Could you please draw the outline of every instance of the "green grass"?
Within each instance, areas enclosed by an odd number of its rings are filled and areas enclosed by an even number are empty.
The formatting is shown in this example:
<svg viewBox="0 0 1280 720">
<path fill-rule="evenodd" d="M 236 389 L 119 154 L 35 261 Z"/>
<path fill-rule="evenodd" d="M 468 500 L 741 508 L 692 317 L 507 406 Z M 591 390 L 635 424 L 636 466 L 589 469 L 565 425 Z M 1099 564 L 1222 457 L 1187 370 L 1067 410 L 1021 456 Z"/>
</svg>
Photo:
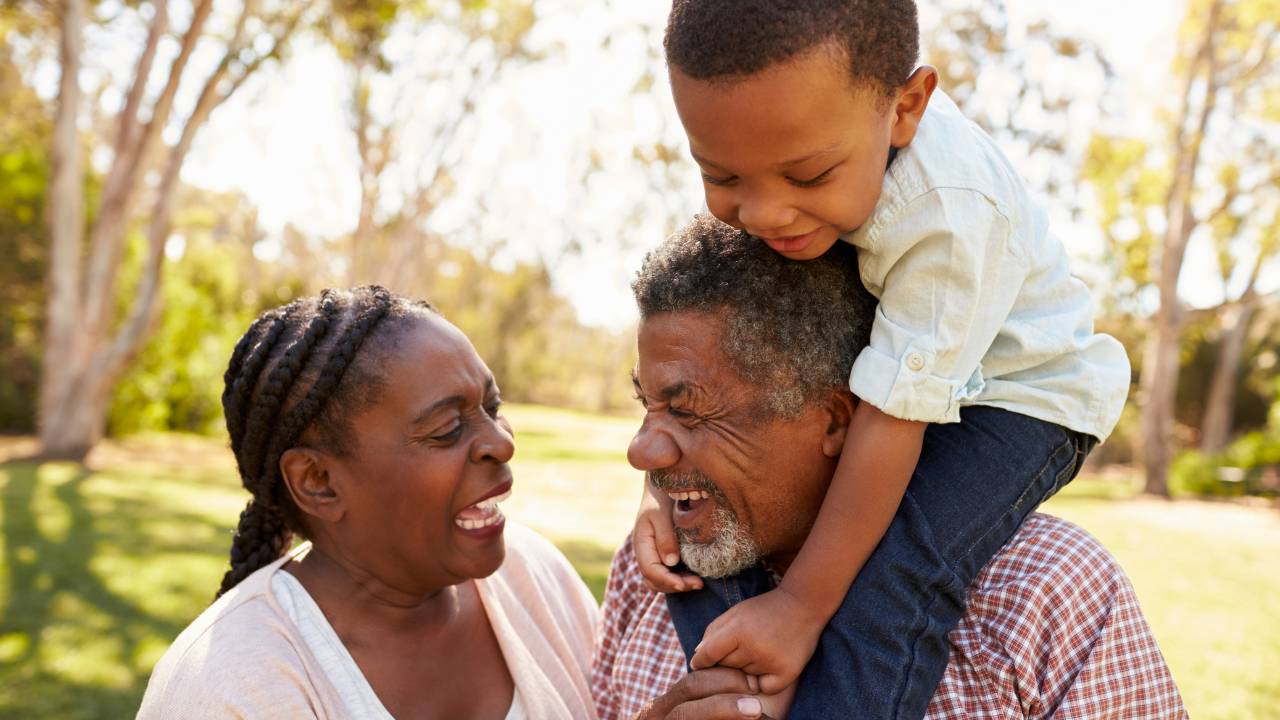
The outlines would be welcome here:
<svg viewBox="0 0 1280 720">
<path fill-rule="evenodd" d="M 107 444 L 94 453 L 88 471 L 66 463 L 0 462 L 0 718 L 117 718 L 133 716 L 151 668 L 172 638 L 207 605 L 224 569 L 230 530 L 245 498 L 236 481 L 230 458 L 218 441 L 163 435 Z M 1280 515 L 1274 509 L 1192 501 L 1169 503 L 1137 498 L 1127 483 L 1083 477 L 1050 502 L 1046 510 L 1081 524 L 1108 546 L 1132 578 L 1149 620 L 1195 718 L 1280 718 L 1280 573 Z M 599 597 L 613 550 L 629 530 L 639 492 L 639 475 L 625 464 L 625 450 L 636 420 L 515 405 L 507 410 L 517 433 L 514 497 L 505 505 L 507 514 L 555 540 Z M 25 444 L 0 440 L 0 458 L 21 452 Z"/>
</svg>

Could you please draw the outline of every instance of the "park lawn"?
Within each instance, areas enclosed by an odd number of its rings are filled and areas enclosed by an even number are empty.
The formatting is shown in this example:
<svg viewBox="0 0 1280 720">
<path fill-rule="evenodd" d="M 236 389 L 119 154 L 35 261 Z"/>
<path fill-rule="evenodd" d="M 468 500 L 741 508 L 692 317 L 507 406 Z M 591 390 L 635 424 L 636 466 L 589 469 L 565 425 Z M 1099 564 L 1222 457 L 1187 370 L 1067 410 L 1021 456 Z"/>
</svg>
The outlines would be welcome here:
<svg viewBox="0 0 1280 720">
<path fill-rule="evenodd" d="M 133 716 L 152 666 L 175 635 L 208 604 L 224 570 L 231 529 L 244 502 L 229 455 L 220 441 L 184 436 L 153 436 L 108 443 L 94 452 L 87 470 L 70 464 L 4 460 L 28 449 L 30 442 L 0 440 L 0 718 L 116 718 Z M 1082 525 L 1107 545 L 1129 574 L 1194 718 L 1280 718 L 1280 579 L 1280 514 L 1273 509 L 1194 501 L 1165 502 L 1136 498 L 1126 484 L 1082 477 L 1045 509 Z M 506 410 L 517 432 L 514 497 L 505 504 L 505 513 L 554 539 L 599 597 L 613 550 L 628 531 L 639 492 L 639 475 L 625 464 L 625 449 L 637 420 L 515 404 Z"/>
</svg>

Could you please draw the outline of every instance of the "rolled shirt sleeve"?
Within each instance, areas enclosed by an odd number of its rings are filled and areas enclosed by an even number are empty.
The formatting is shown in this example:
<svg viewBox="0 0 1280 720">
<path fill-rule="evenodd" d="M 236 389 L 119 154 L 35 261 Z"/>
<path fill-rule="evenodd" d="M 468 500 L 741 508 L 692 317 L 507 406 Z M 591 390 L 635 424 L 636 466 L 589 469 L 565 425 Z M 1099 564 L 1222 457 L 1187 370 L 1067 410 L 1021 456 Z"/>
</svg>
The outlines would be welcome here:
<svg viewBox="0 0 1280 720">
<path fill-rule="evenodd" d="M 864 284 L 879 298 L 869 344 L 857 357 L 850 376 L 851 392 L 892 416 L 908 420 L 943 423 L 957 422 L 962 401 L 975 397 L 983 389 L 982 360 L 1012 310 L 1028 270 L 1025 256 L 1013 245 L 1010 219 L 991 198 L 974 189 L 939 187 L 926 191 L 887 215 L 879 218 L 863 237 L 851 241 L 860 249 L 860 270 Z"/>
</svg>

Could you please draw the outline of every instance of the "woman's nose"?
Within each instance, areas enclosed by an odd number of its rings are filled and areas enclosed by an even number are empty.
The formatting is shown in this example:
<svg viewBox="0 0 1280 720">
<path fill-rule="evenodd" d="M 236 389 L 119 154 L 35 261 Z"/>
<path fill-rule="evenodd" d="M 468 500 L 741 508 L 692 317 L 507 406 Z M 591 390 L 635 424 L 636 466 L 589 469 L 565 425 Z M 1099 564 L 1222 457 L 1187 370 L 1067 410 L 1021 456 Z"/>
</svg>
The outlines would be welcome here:
<svg viewBox="0 0 1280 720">
<path fill-rule="evenodd" d="M 630 443 L 627 453 L 628 462 L 637 470 L 646 471 L 662 469 L 674 466 L 679 462 L 681 453 L 679 447 L 672 436 L 647 415 Z"/>
<path fill-rule="evenodd" d="M 505 418 L 500 416 L 487 423 L 486 427 L 481 430 L 481 435 L 473 446 L 472 457 L 474 462 L 491 461 L 502 463 L 509 462 L 513 456 L 515 448 L 512 430 Z"/>
</svg>

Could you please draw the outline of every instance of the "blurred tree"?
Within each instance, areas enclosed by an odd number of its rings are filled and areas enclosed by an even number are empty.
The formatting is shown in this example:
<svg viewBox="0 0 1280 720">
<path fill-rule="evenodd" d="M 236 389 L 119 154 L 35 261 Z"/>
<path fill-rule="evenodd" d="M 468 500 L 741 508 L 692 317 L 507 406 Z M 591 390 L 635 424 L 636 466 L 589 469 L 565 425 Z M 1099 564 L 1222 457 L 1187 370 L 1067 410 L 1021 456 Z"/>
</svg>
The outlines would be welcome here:
<svg viewBox="0 0 1280 720">
<path fill-rule="evenodd" d="M 8 34 L 16 30 L 9 21 L 14 15 L 0 11 L 0 88 L 0 99 L 6 110 L 0 117 L 0 257 L 5 259 L 0 265 L 0 432 L 31 432 L 34 428 L 40 358 L 39 341 L 43 316 L 43 279 L 46 264 L 45 237 L 43 222 L 45 190 L 48 180 L 47 150 L 52 126 L 45 106 L 25 82 L 11 56 Z"/>
<path fill-rule="evenodd" d="M 258 3 L 246 0 L 224 28 L 216 19 L 213 0 L 197 0 L 190 6 L 189 21 L 166 68 L 154 68 L 160 47 L 170 41 L 168 0 L 147 4 L 145 40 L 116 118 L 114 136 L 103 148 L 110 157 L 97 201 L 87 208 L 83 188 L 84 140 L 77 125 L 86 109 L 80 81 L 86 24 L 92 21 L 95 8 L 85 0 L 63 0 L 52 5 L 59 33 L 58 64 L 61 70 L 54 123 L 47 211 L 50 243 L 43 373 L 41 383 L 39 425 L 42 452 L 48 456 L 81 459 L 102 435 L 112 387 L 142 345 L 157 315 L 161 268 L 171 227 L 173 203 L 180 170 L 194 139 L 213 109 L 234 93 L 264 63 L 279 56 L 301 19 L 308 3 Z M 145 193 L 150 203 L 145 232 L 145 262 L 122 319 L 117 323 L 117 280 L 136 206 Z M 195 85 L 195 100 L 184 118 L 173 113 L 185 78 Z M 199 79 L 191 68 L 192 58 L 207 53 L 217 58 L 211 71 Z"/>
<path fill-rule="evenodd" d="M 536 21 L 531 0 L 332 0 L 331 12 L 319 27 L 351 71 L 349 117 L 357 149 L 360 196 L 359 215 L 351 239 L 347 277 L 348 285 L 372 281 L 400 287 L 409 270 L 405 263 L 423 246 L 423 225 L 452 188 L 449 157 L 457 157 L 460 126 L 473 115 L 479 95 L 488 89 L 509 61 L 532 58 L 520 42 Z M 399 32 L 404 40 L 428 35 L 434 30 L 450 34 L 430 58 L 417 51 L 394 63 L 385 50 L 393 32 Z M 438 86 L 458 88 L 448 102 L 435 102 L 425 114 L 418 99 Z M 415 136 L 412 148 L 398 144 L 398 137 L 408 132 Z M 388 203 L 384 188 L 392 184 L 400 195 Z M 400 208 L 389 217 L 381 212 L 386 204 Z M 392 169 L 400 170 L 395 178 L 387 177 Z"/>
<path fill-rule="evenodd" d="M 998 142 L 1033 188 L 1053 198 L 1057 205 L 1077 212 L 1078 162 L 1087 149 L 1087 136 L 1072 132 L 1073 128 L 1093 126 L 1108 110 L 1113 101 L 1114 70 L 1099 46 L 1086 38 L 1056 31 L 1044 20 L 1018 27 L 1012 20 L 1003 0 L 923 0 L 922 14 L 937 14 L 937 25 L 923 27 L 922 47 L 926 60 L 939 70 L 939 87 L 953 98 L 966 116 L 978 124 Z"/>
<path fill-rule="evenodd" d="M 1168 495 L 1167 472 L 1174 447 L 1172 433 L 1186 319 L 1178 286 L 1188 245 L 1198 232 L 1216 247 L 1223 284 L 1220 355 L 1203 424 L 1207 445 L 1222 448 L 1230 431 L 1234 387 L 1250 316 L 1257 306 L 1256 285 L 1267 263 L 1277 257 L 1277 224 L 1280 220 L 1280 152 L 1276 141 L 1280 86 L 1278 34 L 1280 30 L 1280 0 L 1191 0 L 1181 32 L 1181 46 L 1174 68 L 1181 86 L 1170 120 L 1169 145 L 1151 145 L 1140 139 L 1100 135 L 1095 138 L 1084 172 L 1093 185 L 1102 217 L 1101 224 L 1112 250 L 1113 269 L 1127 278 L 1124 288 L 1135 308 L 1142 308 L 1153 295 L 1157 303 L 1146 345 L 1140 381 L 1144 406 L 1142 439 L 1147 492 Z"/>
<path fill-rule="evenodd" d="M 259 312 L 284 303 L 302 293 L 299 270 L 256 260 L 253 247 L 266 239 L 258 224 L 258 210 L 239 192 L 215 193 L 183 185 L 176 194 L 173 228 L 161 284 L 164 310 L 156 330 L 117 384 L 108 417 L 108 429 L 113 435 L 144 431 L 181 431 L 215 434 L 223 430 L 221 400 L 225 363 L 236 341 Z M 143 268 L 143 253 L 130 253 L 121 270 L 121 285 L 135 284 Z"/>
</svg>

